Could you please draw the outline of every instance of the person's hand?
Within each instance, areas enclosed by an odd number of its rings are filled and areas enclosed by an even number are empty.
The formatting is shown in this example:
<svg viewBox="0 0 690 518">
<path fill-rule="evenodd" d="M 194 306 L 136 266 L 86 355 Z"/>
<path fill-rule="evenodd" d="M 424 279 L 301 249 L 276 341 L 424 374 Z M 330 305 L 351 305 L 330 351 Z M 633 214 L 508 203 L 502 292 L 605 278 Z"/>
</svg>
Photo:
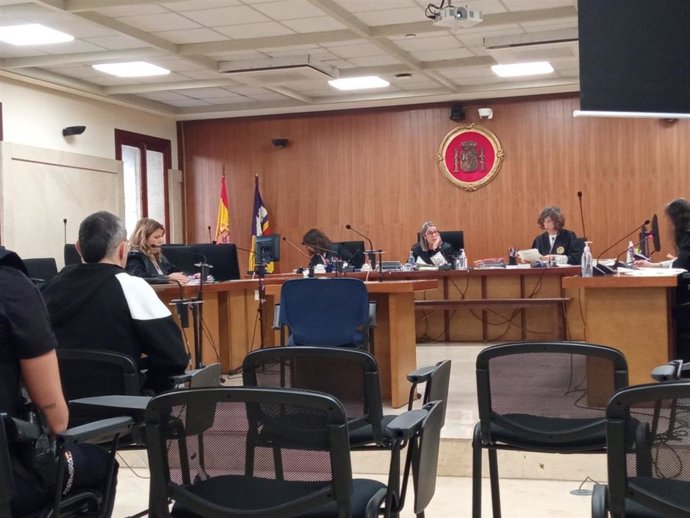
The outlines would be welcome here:
<svg viewBox="0 0 690 518">
<path fill-rule="evenodd" d="M 540 262 L 545 263 L 550 261 L 551 257 L 550 255 L 546 255 L 544 256 L 540 256 Z"/>
<path fill-rule="evenodd" d="M 647 260 L 635 260 L 633 263 L 633 267 L 636 268 L 647 268 L 654 267 L 658 266 L 657 263 L 653 263 Z"/>
<path fill-rule="evenodd" d="M 184 274 L 180 272 L 175 272 L 168 275 L 168 280 L 174 282 L 178 282 L 182 284 L 186 284 L 188 281 L 188 277 Z"/>
<path fill-rule="evenodd" d="M 517 263 L 522 264 L 529 264 L 529 261 L 524 259 L 518 255 L 519 256 L 516 256 Z"/>
<path fill-rule="evenodd" d="M 433 250 L 436 250 L 440 248 L 442 242 L 440 234 L 437 234 L 436 238 L 433 243 Z"/>
</svg>

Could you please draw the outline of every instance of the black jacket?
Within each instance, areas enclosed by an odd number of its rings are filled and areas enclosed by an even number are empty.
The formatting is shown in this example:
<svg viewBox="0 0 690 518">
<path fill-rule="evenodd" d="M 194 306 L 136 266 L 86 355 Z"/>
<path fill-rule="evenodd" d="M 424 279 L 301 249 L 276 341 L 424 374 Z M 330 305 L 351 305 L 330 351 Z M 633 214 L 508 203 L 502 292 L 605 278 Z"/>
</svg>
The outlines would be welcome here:
<svg viewBox="0 0 690 518">
<path fill-rule="evenodd" d="M 569 230 L 561 229 L 557 235 L 553 247 L 551 247 L 548 233 L 546 232 L 536 237 L 533 242 L 532 247 L 537 249 L 542 256 L 549 255 L 566 255 L 568 258 L 568 264 L 573 265 L 580 265 L 584 247 L 581 239 L 577 238 L 575 233 Z"/>
<path fill-rule="evenodd" d="M 183 373 L 189 362 L 180 331 L 168 310 L 145 280 L 130 275 L 117 265 L 95 263 L 68 266 L 41 288 L 59 346 L 67 348 L 100 349 L 126 354 L 138 362 L 142 369 L 148 369 L 146 386 L 157 392 L 169 388 L 168 376 Z"/>
<path fill-rule="evenodd" d="M 682 268 L 690 271 L 690 232 L 685 232 L 681 237 L 680 241 L 677 245 L 678 250 L 677 251 L 678 254 L 677 259 L 675 259 L 672 265 L 675 268 Z"/>
<path fill-rule="evenodd" d="M 163 273 L 162 275 L 157 271 L 154 264 L 148 256 L 139 250 L 131 250 L 128 255 L 126 266 L 127 272 L 133 276 L 145 278 L 159 278 L 167 280 L 167 276 L 171 273 L 180 271 L 175 266 L 171 264 L 162 253 L 160 257 L 160 268 Z"/>
<path fill-rule="evenodd" d="M 455 256 L 456 252 L 451 244 L 446 242 L 442 242 L 440 248 L 436 250 L 423 251 L 419 242 L 412 247 L 412 253 L 415 259 L 421 258 L 426 264 L 433 265 L 434 263 L 430 258 L 440 251 L 449 264 L 453 264 L 453 257 Z"/>
</svg>

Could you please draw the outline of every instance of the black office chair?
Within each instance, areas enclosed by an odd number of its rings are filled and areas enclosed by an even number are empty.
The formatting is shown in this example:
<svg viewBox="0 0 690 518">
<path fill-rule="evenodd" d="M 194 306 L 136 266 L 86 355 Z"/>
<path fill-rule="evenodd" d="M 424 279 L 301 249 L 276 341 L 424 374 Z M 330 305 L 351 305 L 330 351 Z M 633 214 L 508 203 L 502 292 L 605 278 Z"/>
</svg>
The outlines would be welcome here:
<svg viewBox="0 0 690 518">
<path fill-rule="evenodd" d="M 56 261 L 54 258 L 31 258 L 27 259 L 23 259 L 27 271 L 28 277 L 32 279 L 36 283 L 43 283 L 48 281 L 54 277 L 58 272 Z"/>
<path fill-rule="evenodd" d="M 276 310 L 277 317 L 274 322 L 274 328 L 281 329 L 281 344 L 285 346 L 284 331 L 286 327 L 290 333 L 286 345 L 353 346 L 374 352 L 373 330 L 376 325 L 376 304 L 369 301 L 366 287 L 361 280 L 350 278 L 336 278 L 322 279 L 314 278 L 289 280 L 282 284 L 280 303 Z"/>
<path fill-rule="evenodd" d="M 473 440 L 473 518 L 481 518 L 482 449 L 488 450 L 493 512 L 495 518 L 501 517 L 497 455 L 498 449 L 555 453 L 604 452 L 606 445 L 605 422 L 605 409 L 608 399 L 617 390 L 628 385 L 628 373 L 625 358 L 620 352 L 612 348 L 579 342 L 524 342 L 492 346 L 481 351 L 476 362 L 478 401 L 480 422 L 475 426 Z"/>
<path fill-rule="evenodd" d="M 595 485 L 592 501 L 592 518 L 612 517 L 647 518 L 677 518 L 690 516 L 690 400 L 690 383 L 674 381 L 665 383 L 634 386 L 621 390 L 612 397 L 607 407 L 607 436 L 608 486 Z"/>
<path fill-rule="evenodd" d="M 73 265 L 82 263 L 82 259 L 77 249 L 75 244 L 65 244 L 63 252 L 65 266 Z"/>
<path fill-rule="evenodd" d="M 408 410 L 412 410 L 414 402 L 417 396 L 417 389 L 420 384 L 426 384 L 424 393 L 422 399 L 423 404 L 433 401 L 438 401 L 442 402 L 442 426 L 444 426 L 447 409 L 447 404 L 450 380 L 451 364 L 451 360 L 444 360 L 432 366 L 423 367 L 412 372 L 407 375 L 407 379 L 411 384 L 410 394 L 408 404 Z"/>
<path fill-rule="evenodd" d="M 56 458 L 60 460 L 55 464 L 57 489 L 54 494 L 46 493 L 42 502 L 36 502 L 42 508 L 30 514 L 31 518 L 53 516 L 63 518 L 82 517 L 99 518 L 109 508 L 113 497 L 115 465 L 115 456 L 119 436 L 128 432 L 132 422 L 127 416 L 99 421 L 68 430 L 56 436 Z M 65 466 L 63 451 L 77 444 L 97 440 L 101 442 L 107 438 L 110 442 L 110 464 L 107 471 L 110 475 L 105 486 L 79 490 L 65 498 L 62 494 Z M 11 503 L 14 498 L 15 488 L 13 462 L 18 462 L 14 456 L 21 446 L 18 429 L 24 426 L 32 427 L 29 423 L 13 419 L 4 414 L 0 414 L 0 516 L 8 518 L 21 518 L 12 514 Z"/>
<path fill-rule="evenodd" d="M 348 419 L 341 403 L 331 395 L 315 392 L 280 389 L 243 388 L 238 387 L 171 392 L 152 398 L 145 413 L 151 476 L 151 516 L 155 518 L 172 517 L 232 516 L 237 518 L 253 516 L 289 518 L 294 516 L 325 517 L 378 517 L 380 509 L 385 517 L 397 514 L 404 499 L 400 481 L 400 446 L 406 442 L 414 444 L 413 473 L 417 473 L 424 487 L 415 486 L 416 504 L 424 506 L 434 489 L 435 478 L 421 480 L 431 472 L 429 465 L 437 448 L 440 430 L 440 409 L 437 402 L 403 415 L 390 424 L 396 445 L 391 463 L 392 474 L 387 484 L 371 480 L 352 479 L 348 435 Z M 168 497 L 175 502 L 169 512 Z"/>
</svg>

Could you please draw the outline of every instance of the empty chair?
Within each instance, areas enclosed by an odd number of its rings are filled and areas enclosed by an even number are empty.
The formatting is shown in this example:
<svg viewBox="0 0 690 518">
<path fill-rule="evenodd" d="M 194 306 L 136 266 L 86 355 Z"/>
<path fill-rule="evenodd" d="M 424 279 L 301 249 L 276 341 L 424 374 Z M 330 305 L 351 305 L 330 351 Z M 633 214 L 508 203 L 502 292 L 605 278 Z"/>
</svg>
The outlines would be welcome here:
<svg viewBox="0 0 690 518">
<path fill-rule="evenodd" d="M 171 392 L 152 398 L 146 412 L 147 440 L 151 475 L 151 517 L 255 516 L 290 518 L 294 516 L 325 517 L 360 517 L 375 518 L 381 510 L 386 517 L 398 513 L 404 500 L 404 488 L 397 470 L 386 484 L 372 480 L 352 479 L 345 408 L 332 395 L 308 391 L 235 387 Z M 390 424 L 396 443 L 390 465 L 399 470 L 401 445 L 408 441 L 415 450 L 409 470 L 426 480 L 415 488 L 415 509 L 420 516 L 435 487 L 435 465 L 440 429 L 440 409 L 437 402 L 404 415 Z M 171 513 L 167 498 L 174 500 Z"/>
<path fill-rule="evenodd" d="M 349 278 L 335 278 L 323 279 L 313 278 L 286 281 L 282 286 L 278 321 L 279 327 L 286 326 L 289 331 L 288 345 L 351 346 L 367 348 L 369 341 L 370 311 L 367 289 L 361 280 Z"/>
<path fill-rule="evenodd" d="M 36 282 L 46 282 L 53 278 L 58 272 L 56 261 L 54 258 L 31 258 L 27 259 L 23 259 L 29 277 Z"/>
<path fill-rule="evenodd" d="M 690 383 L 674 381 L 655 385 L 632 386 L 619 391 L 611 399 L 607 407 L 607 440 L 608 486 L 595 485 L 592 503 L 592 518 L 612 517 L 645 518 L 677 518 L 690 516 L 690 423 L 688 419 L 690 408 Z"/>
<path fill-rule="evenodd" d="M 383 416 L 378 367 L 375 357 L 364 351 L 344 348 L 303 346 L 305 347 L 270 348 L 254 351 L 245 357 L 242 367 L 244 386 L 291 388 L 315 390 L 330 394 L 337 398 L 346 409 L 352 447 L 369 446 L 390 449 L 392 441 L 385 427 L 395 416 Z"/>
<path fill-rule="evenodd" d="M 418 385 L 425 384 L 425 390 L 421 400 L 423 404 L 433 401 L 438 401 L 442 402 L 442 427 L 445 423 L 445 420 L 450 379 L 451 365 L 451 360 L 439 361 L 436 365 L 420 368 L 406 375 L 408 380 L 412 385 L 410 391 L 408 406 L 408 410 L 412 410 L 414 400 L 416 399 Z"/>
<path fill-rule="evenodd" d="M 626 386 L 628 382 L 627 364 L 622 354 L 617 350 L 607 347 L 578 342 L 523 342 L 490 346 L 479 353 L 476 363 L 478 402 L 480 422 L 475 426 L 473 440 L 473 517 L 480 518 L 481 511 L 482 449 L 488 449 L 493 511 L 494 518 L 501 517 L 497 449 L 558 453 L 604 452 L 606 445 L 605 422 L 605 408 L 608 400 L 615 391 Z"/>
</svg>

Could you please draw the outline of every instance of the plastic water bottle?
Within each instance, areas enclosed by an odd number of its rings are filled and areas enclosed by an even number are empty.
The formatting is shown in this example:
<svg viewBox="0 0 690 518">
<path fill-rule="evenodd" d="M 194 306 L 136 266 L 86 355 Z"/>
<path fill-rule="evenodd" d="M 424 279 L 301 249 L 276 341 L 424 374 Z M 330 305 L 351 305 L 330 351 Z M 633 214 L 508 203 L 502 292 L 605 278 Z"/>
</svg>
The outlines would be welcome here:
<svg viewBox="0 0 690 518">
<path fill-rule="evenodd" d="M 590 242 L 588 240 L 585 244 L 584 250 L 582 255 L 581 264 L 582 277 L 593 277 L 593 260 L 591 251 L 589 246 Z"/>
<path fill-rule="evenodd" d="M 635 260 L 634 253 L 634 245 L 632 241 L 629 241 L 629 242 L 627 250 L 626 263 L 629 265 L 633 264 L 634 260 Z"/>
<path fill-rule="evenodd" d="M 458 270 L 466 270 L 467 268 L 467 260 L 464 249 L 461 249 L 459 255 L 456 256 L 455 261 L 455 269 Z"/>
<path fill-rule="evenodd" d="M 416 266 L 416 261 L 412 250 L 410 250 L 410 252 L 406 262 L 403 268 L 403 271 L 414 271 Z"/>
</svg>

